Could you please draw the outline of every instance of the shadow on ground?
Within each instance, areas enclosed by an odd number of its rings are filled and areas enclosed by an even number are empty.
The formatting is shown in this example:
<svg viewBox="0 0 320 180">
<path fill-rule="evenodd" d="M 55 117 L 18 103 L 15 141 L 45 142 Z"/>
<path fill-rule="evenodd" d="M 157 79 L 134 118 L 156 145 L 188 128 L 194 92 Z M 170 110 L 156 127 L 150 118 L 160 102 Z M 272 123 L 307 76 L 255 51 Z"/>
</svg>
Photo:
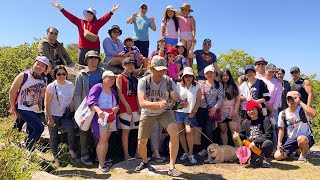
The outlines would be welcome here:
<svg viewBox="0 0 320 180">
<path fill-rule="evenodd" d="M 59 170 L 52 173 L 56 176 L 63 177 L 80 177 L 86 179 L 86 178 L 103 179 L 107 179 L 111 177 L 111 175 L 107 173 L 105 174 L 97 174 L 97 173 L 93 171 L 81 170 Z"/>
</svg>

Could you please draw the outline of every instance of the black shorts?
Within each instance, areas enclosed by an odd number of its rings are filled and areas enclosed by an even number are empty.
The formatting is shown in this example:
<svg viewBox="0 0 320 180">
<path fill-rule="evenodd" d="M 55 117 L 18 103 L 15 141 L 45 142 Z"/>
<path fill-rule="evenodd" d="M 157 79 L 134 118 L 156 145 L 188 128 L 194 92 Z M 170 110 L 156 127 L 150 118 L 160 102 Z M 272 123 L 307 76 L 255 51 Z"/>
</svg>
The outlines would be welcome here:
<svg viewBox="0 0 320 180">
<path fill-rule="evenodd" d="M 135 42 L 134 40 L 134 44 L 140 51 L 140 52 L 143 56 L 144 57 L 148 58 L 149 50 L 149 41 L 142 41 L 136 40 Z"/>
</svg>

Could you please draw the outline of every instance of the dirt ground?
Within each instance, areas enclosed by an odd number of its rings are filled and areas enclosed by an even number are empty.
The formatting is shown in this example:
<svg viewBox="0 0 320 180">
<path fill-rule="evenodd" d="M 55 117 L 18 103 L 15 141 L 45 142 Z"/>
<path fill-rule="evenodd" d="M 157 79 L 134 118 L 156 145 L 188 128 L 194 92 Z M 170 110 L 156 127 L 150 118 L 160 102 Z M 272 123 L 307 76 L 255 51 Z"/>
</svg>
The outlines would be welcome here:
<svg viewBox="0 0 320 180">
<path fill-rule="evenodd" d="M 236 163 L 208 164 L 203 163 L 204 158 L 197 157 L 199 162 L 195 165 L 191 165 L 186 161 L 178 161 L 176 167 L 179 170 L 183 172 L 182 176 L 174 179 L 197 179 L 201 180 L 210 179 L 274 179 L 278 178 L 285 179 L 320 179 L 320 147 L 313 147 L 309 157 L 309 163 L 300 163 L 292 158 L 286 161 L 272 161 L 272 168 L 268 169 L 247 165 L 240 165 Z M 144 170 L 140 173 L 135 173 L 134 169 L 142 160 L 133 160 L 131 161 L 125 161 L 115 164 L 108 173 L 102 173 L 97 169 L 97 165 L 90 167 L 75 167 L 69 165 L 65 167 L 56 169 L 51 174 L 44 172 L 35 173 L 32 179 L 46 180 L 53 179 L 122 179 L 120 180 L 128 179 L 132 180 L 168 179 L 173 179 L 172 177 L 167 176 L 168 164 L 151 163 L 155 170 L 153 171 Z"/>
</svg>

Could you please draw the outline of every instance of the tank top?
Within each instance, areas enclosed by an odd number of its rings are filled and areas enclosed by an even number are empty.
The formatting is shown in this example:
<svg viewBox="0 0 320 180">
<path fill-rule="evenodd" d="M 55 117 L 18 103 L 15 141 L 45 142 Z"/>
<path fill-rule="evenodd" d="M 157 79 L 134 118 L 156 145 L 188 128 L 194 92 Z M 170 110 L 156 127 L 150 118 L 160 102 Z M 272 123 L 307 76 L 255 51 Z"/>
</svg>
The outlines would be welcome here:
<svg viewBox="0 0 320 180">
<path fill-rule="evenodd" d="M 292 83 L 291 86 L 291 91 L 297 91 L 301 94 L 301 98 L 302 102 L 304 102 L 306 105 L 308 100 L 308 95 L 304 87 L 303 88 L 303 84 L 305 79 L 301 78 L 297 81 Z"/>
<path fill-rule="evenodd" d="M 179 17 L 179 20 L 178 20 L 180 32 L 192 32 L 191 19 L 190 17 L 185 18 L 183 17 Z"/>
<path fill-rule="evenodd" d="M 28 71 L 28 77 L 26 81 L 21 88 L 18 97 L 18 109 L 22 110 L 31 111 L 37 113 L 41 113 L 43 110 L 44 94 L 45 96 L 46 85 L 45 80 L 35 79 Z"/>
<path fill-rule="evenodd" d="M 131 92 L 131 96 L 129 96 L 127 92 L 128 88 L 129 82 L 126 76 L 122 74 L 120 76 L 122 80 L 122 91 L 121 91 L 128 104 L 129 104 L 132 110 L 132 112 L 137 112 L 139 110 L 138 105 L 136 100 L 137 96 L 135 96 L 135 92 Z M 126 108 L 124 104 L 120 101 L 120 111 L 121 113 L 125 113 L 126 112 Z"/>
</svg>

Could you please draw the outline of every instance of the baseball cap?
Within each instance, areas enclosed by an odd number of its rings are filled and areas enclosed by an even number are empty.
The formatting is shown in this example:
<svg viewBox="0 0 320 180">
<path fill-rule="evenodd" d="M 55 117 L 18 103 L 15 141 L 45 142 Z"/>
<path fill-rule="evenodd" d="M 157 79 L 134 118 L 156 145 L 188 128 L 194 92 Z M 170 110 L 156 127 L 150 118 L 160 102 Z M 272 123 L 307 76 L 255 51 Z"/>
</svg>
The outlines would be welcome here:
<svg viewBox="0 0 320 180">
<path fill-rule="evenodd" d="M 255 67 L 252 65 L 248 65 L 244 67 L 244 70 L 246 74 L 248 70 L 254 70 L 252 71 L 256 72 Z"/>
<path fill-rule="evenodd" d="M 277 71 L 277 69 L 275 65 L 271 63 L 270 63 L 266 65 L 265 70 L 268 71 L 273 71 L 273 72 Z"/>
<path fill-rule="evenodd" d="M 112 72 L 113 71 L 106 70 L 108 71 L 104 71 L 102 75 L 102 79 L 106 78 L 107 77 L 117 77 L 115 78 L 119 77 Z"/>
<path fill-rule="evenodd" d="M 293 66 L 290 70 L 290 73 L 294 72 L 292 71 L 296 71 L 300 72 L 300 70 L 297 66 Z"/>
<path fill-rule="evenodd" d="M 254 108 L 256 108 L 258 111 L 260 109 L 260 105 L 256 102 L 255 101 L 251 101 L 247 103 L 246 107 L 246 111 L 250 111 L 251 110 Z"/>
<path fill-rule="evenodd" d="M 44 56 L 37 56 L 35 59 L 35 61 L 38 61 L 43 63 L 48 66 L 51 65 L 51 64 L 48 58 Z"/>
<path fill-rule="evenodd" d="M 206 73 L 210 71 L 215 72 L 215 70 L 213 66 L 211 65 L 208 65 L 206 68 L 205 66 L 204 73 Z"/>
<path fill-rule="evenodd" d="M 301 97 L 301 94 L 297 91 L 289 91 L 288 93 L 287 91 L 286 97 L 294 97 L 292 96 L 296 95 L 300 97 Z"/>
<path fill-rule="evenodd" d="M 207 38 L 208 39 L 204 39 L 203 44 L 207 43 L 211 44 L 211 40 Z"/>
<path fill-rule="evenodd" d="M 146 3 L 142 3 L 140 6 L 140 8 L 144 6 L 148 9 L 148 5 L 147 7 Z"/>
<path fill-rule="evenodd" d="M 128 57 L 124 59 L 123 62 L 124 65 L 127 64 L 131 63 L 135 63 L 135 60 L 133 58 L 129 57 Z"/>
<path fill-rule="evenodd" d="M 259 63 L 264 63 L 266 65 L 269 63 L 262 57 L 260 57 L 256 60 L 254 65 L 258 64 Z"/>
<path fill-rule="evenodd" d="M 161 41 L 165 41 L 165 37 L 163 36 L 159 37 L 159 38 L 157 42 Z"/>
<path fill-rule="evenodd" d="M 166 60 L 162 57 L 158 55 L 155 56 L 154 55 L 151 61 L 151 65 L 150 66 L 154 68 L 158 71 L 160 71 L 166 69 L 167 69 L 167 64 Z"/>
</svg>

